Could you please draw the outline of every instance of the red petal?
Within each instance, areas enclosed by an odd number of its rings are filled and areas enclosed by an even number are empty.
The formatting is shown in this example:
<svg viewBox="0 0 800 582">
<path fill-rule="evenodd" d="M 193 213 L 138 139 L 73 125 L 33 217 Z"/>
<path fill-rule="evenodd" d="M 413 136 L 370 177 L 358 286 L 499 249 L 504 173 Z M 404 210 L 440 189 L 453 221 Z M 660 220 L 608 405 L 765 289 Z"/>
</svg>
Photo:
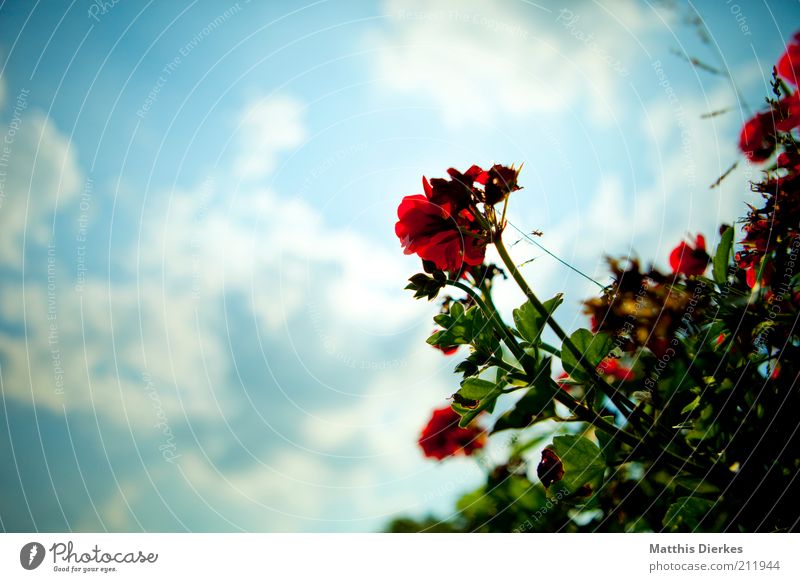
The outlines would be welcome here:
<svg viewBox="0 0 800 582">
<path fill-rule="evenodd" d="M 696 249 L 705 251 L 706 249 L 706 242 L 704 237 L 702 234 L 698 234 L 696 237 L 695 247 Z"/>
<path fill-rule="evenodd" d="M 682 241 L 681 243 L 673 249 L 670 255 L 669 261 L 671 269 L 675 273 L 679 272 L 681 265 L 682 260 L 684 255 L 688 253 L 688 245 Z"/>
</svg>

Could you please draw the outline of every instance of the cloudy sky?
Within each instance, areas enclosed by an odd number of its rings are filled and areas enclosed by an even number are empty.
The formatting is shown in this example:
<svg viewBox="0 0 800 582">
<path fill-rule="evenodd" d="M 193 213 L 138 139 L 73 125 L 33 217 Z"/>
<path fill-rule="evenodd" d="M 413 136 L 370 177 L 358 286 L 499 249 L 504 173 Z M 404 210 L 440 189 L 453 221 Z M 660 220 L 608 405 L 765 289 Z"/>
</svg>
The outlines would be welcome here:
<svg viewBox="0 0 800 582">
<path fill-rule="evenodd" d="M 454 363 L 424 344 L 436 306 L 414 301 L 402 288 L 419 263 L 403 254 L 392 230 L 399 198 L 421 191 L 421 175 L 441 176 L 448 167 L 524 162 L 523 189 L 512 198 L 511 222 L 523 231 L 542 230 L 544 246 L 605 283 L 604 255 L 634 255 L 661 265 L 680 238 L 702 231 L 713 247 L 719 224 L 742 214 L 752 170 L 742 164 L 714 191 L 708 187 L 737 160 L 736 142 L 741 122 L 763 103 L 772 66 L 800 22 L 798 2 L 700 2 L 695 15 L 680 3 L 642 1 L 633 3 L 423 0 L 280 2 L 25 2 L 0 2 L 0 530 L 375 531 L 397 514 L 447 516 L 456 497 L 481 482 L 475 461 L 462 459 L 440 464 L 423 460 L 415 441 L 429 414 L 455 390 Z M 566 291 L 560 322 L 569 329 L 585 324 L 578 304 L 597 289 L 523 240 L 512 249 L 542 297 Z M 523 299 L 509 283 L 497 292 L 506 311 Z M 488 454 L 502 456 L 501 443 Z"/>
</svg>

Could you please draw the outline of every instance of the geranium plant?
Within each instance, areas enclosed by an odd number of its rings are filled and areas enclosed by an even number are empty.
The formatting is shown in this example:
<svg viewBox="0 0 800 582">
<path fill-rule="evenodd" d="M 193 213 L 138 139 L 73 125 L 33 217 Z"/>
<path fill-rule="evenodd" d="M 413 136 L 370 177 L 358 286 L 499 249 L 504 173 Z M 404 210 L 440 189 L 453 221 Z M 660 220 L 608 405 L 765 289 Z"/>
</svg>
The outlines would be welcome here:
<svg viewBox="0 0 800 582">
<path fill-rule="evenodd" d="M 763 198 L 762 206 L 752 206 L 740 226 L 721 225 L 718 246 L 711 252 L 703 235 L 677 245 L 668 257 L 672 272 L 662 272 L 632 259 L 608 259 L 613 283 L 584 303 L 588 327 L 567 332 L 557 321 L 563 294 L 540 299 L 506 249 L 507 209 L 521 189 L 519 167 L 499 165 L 448 171 L 448 178 L 423 180 L 423 193 L 405 197 L 399 206 L 396 232 L 406 253 L 419 255 L 423 269 L 407 285 L 417 298 L 442 301 L 429 344 L 450 356 L 467 356 L 454 368 L 461 380 L 448 405 L 436 411 L 418 441 L 425 455 L 437 460 L 476 453 L 496 434 L 511 435 L 508 459 L 487 469 L 486 484 L 458 501 L 458 517 L 446 523 L 398 520 L 391 529 L 500 531 L 794 531 L 800 519 L 800 389 L 797 378 L 800 373 L 800 157 L 795 132 L 800 122 L 800 35 L 779 60 L 773 76 L 773 92 L 763 110 L 743 125 L 739 147 L 751 163 L 762 164 L 762 178 L 751 185 Z M 497 310 L 491 292 L 501 277 L 513 280 L 527 299 L 506 318 Z M 529 428 L 545 420 L 559 421 L 558 435 Z M 486 248 L 493 245 L 503 264 L 486 264 Z M 529 452 L 546 443 L 533 468 Z M 543 333 L 548 327 L 558 342 L 545 342 Z M 501 401 L 504 414 L 491 415 Z"/>
</svg>

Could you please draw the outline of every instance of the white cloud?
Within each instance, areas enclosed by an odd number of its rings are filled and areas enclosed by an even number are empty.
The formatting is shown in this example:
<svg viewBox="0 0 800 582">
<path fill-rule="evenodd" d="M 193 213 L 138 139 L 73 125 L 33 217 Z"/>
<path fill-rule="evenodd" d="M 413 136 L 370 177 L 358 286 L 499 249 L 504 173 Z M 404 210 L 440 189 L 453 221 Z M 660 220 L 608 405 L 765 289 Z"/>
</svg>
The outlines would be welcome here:
<svg viewBox="0 0 800 582">
<path fill-rule="evenodd" d="M 719 239 L 718 229 L 721 223 L 733 224 L 745 210 L 744 202 L 755 200 L 748 181 L 755 174 L 737 150 L 735 139 L 741 119 L 733 112 L 710 119 L 701 119 L 702 115 L 732 101 L 734 97 L 726 84 L 718 83 L 706 96 L 681 99 L 679 104 L 671 103 L 663 96 L 642 105 L 643 118 L 630 132 L 631 140 L 645 138 L 644 146 L 636 149 L 629 164 L 636 169 L 636 187 L 627 186 L 616 168 L 604 171 L 594 188 L 582 195 L 571 211 L 545 229 L 545 236 L 538 240 L 555 254 L 603 283 L 609 282 L 605 255 L 638 257 L 645 267 L 650 263 L 667 270 L 669 253 L 679 242 L 699 233 L 704 234 L 711 253 Z M 573 317 L 573 325 L 585 326 L 586 321 L 579 313 L 579 301 L 597 293 L 596 287 L 526 243 L 520 243 L 509 250 L 519 264 L 536 255 L 537 260 L 522 269 L 542 297 L 566 290 L 566 305 L 559 310 L 563 318 Z M 498 303 L 508 309 L 522 301 L 522 296 L 512 283 L 498 288 Z M 525 209 L 512 206 L 511 222 L 526 226 Z M 709 187 L 738 159 L 738 167 L 714 190 Z M 570 328 L 569 321 L 562 321 L 562 327 Z M 516 240 L 516 233 L 510 231 L 510 240 Z"/>
<path fill-rule="evenodd" d="M 254 180 L 264 177 L 275 168 L 279 154 L 300 146 L 306 138 L 306 130 L 302 120 L 303 107 L 299 101 L 287 96 L 272 96 L 253 103 L 246 108 L 240 119 L 241 136 L 237 136 L 239 153 L 234 166 L 240 178 Z"/>
<path fill-rule="evenodd" d="M 3 321 L 24 331 L 22 337 L 7 330 L 0 337 L 6 393 L 22 401 L 55 410 L 93 410 L 117 422 L 150 425 L 156 412 L 142 374 L 148 374 L 156 387 L 160 405 L 170 418 L 218 418 L 233 411 L 237 403 L 224 388 L 230 369 L 226 324 L 222 301 L 225 296 L 240 295 L 266 331 L 280 330 L 297 316 L 312 319 L 311 307 L 319 311 L 320 319 L 314 322 L 333 348 L 370 359 L 372 338 L 402 331 L 419 309 L 398 284 L 407 276 L 402 255 L 372 244 L 356 231 L 330 228 L 318 210 L 301 200 L 246 185 L 240 192 L 220 191 L 212 178 L 191 188 L 169 192 L 144 217 L 136 251 L 112 256 L 112 261 L 138 280 L 137 285 L 89 277 L 79 291 L 74 285 L 74 245 L 52 247 L 51 288 L 40 264 L 23 290 L 17 277 L 3 281 Z M 53 236 L 50 230 L 56 195 L 60 202 L 76 195 L 81 178 L 73 149 L 51 122 L 37 114 L 25 119 L 28 127 L 16 133 L 14 173 L 8 179 L 10 194 L 3 209 L 5 252 L 19 254 L 22 229 L 27 225 L 29 238 L 44 253 Z M 33 176 L 26 224 L 27 200 L 17 194 L 26 183 L 25 172 Z M 298 111 L 301 107 L 294 99 L 280 97 L 270 103 Z M 269 120 L 272 105 L 262 103 L 260 121 Z M 290 134 L 304 135 L 301 124 Z M 34 144 L 40 135 L 39 155 Z"/>
<path fill-rule="evenodd" d="M 90 277 L 76 287 L 76 243 L 74 231 L 53 232 L 55 215 L 70 215 L 83 180 L 74 147 L 49 118 L 28 106 L 24 96 L 13 102 L 6 134 L 11 137 L 9 166 L 3 178 L 3 196 L 0 214 L 0 257 L 10 271 L 0 282 L 3 299 L 0 310 L 5 327 L 0 334 L 0 353 L 5 394 L 26 403 L 55 411 L 89 411 L 122 424 L 130 421 L 139 435 L 158 438 L 155 427 L 159 406 L 174 422 L 185 413 L 196 418 L 216 415 L 216 398 L 228 405 L 224 391 L 216 392 L 227 372 L 227 355 L 219 332 L 223 320 L 217 312 L 193 300 L 191 286 L 178 291 L 172 278 L 161 278 L 159 253 L 146 255 L 152 276 L 134 285 Z M 144 373 L 151 377 L 158 400 L 157 408 L 143 378 Z M 120 253 L 112 257 L 116 264 L 129 264 L 128 254 Z M 20 269 L 25 259 L 26 274 L 24 285 Z M 181 260 L 190 261 L 192 255 L 185 251 Z M 28 242 L 23 250 L 23 234 Z"/>
<path fill-rule="evenodd" d="M 589 3 L 558 11 L 522 3 L 490 3 L 479 0 L 439 2 L 433 5 L 423 0 L 386 0 L 383 12 L 390 17 L 388 31 L 375 31 L 366 39 L 371 47 L 378 47 L 376 68 L 381 80 L 393 90 L 410 94 L 426 94 L 438 104 L 446 121 L 455 124 L 494 121 L 499 114 L 555 113 L 567 110 L 579 103 L 588 108 L 594 120 L 609 122 L 619 87 L 637 56 L 635 38 L 652 30 L 655 21 L 645 8 L 632 3 L 618 4 L 606 9 Z"/>
<path fill-rule="evenodd" d="M 218 297 L 223 293 L 238 293 L 246 299 L 266 330 L 280 329 L 294 317 L 316 311 L 333 317 L 325 325 L 350 334 L 355 326 L 367 334 L 392 334 L 408 323 L 416 310 L 414 304 L 402 290 L 402 283 L 408 276 L 401 252 L 374 244 L 357 231 L 330 227 L 319 210 L 293 195 L 278 195 L 268 190 L 246 186 L 237 192 L 220 194 L 211 180 L 190 189 L 173 191 L 170 195 L 169 212 L 155 211 L 160 218 L 146 221 L 143 237 L 156 243 L 148 246 L 160 256 L 147 258 L 152 268 L 161 271 L 161 261 L 175 284 L 184 288 L 195 286 L 203 298 Z"/>
<path fill-rule="evenodd" d="M 55 213 L 69 205 L 81 188 L 82 178 L 75 153 L 68 140 L 44 114 L 28 107 L 27 97 L 23 93 L 21 98 L 11 102 L 6 115 L 8 122 L 0 131 L 6 150 L 2 150 L 8 157 L 8 167 L 0 168 L 5 174 L 0 177 L 0 258 L 6 265 L 21 266 L 23 258 L 22 238 L 24 233 L 29 244 L 33 243 L 43 247 L 53 238 L 52 225 Z"/>
<path fill-rule="evenodd" d="M 13 282 L 0 285 L 4 297 L 2 317 L 6 324 L 23 330 L 23 335 L 7 332 L 0 333 L 0 353 L 3 357 L 3 378 L 5 394 L 20 401 L 57 412 L 90 411 L 123 425 L 129 422 L 139 437 L 161 439 L 156 427 L 161 409 L 171 424 L 181 423 L 184 413 L 193 420 L 218 417 L 217 401 L 227 414 L 234 410 L 224 386 L 227 358 L 222 338 L 209 323 L 209 312 L 197 317 L 197 305 L 185 297 L 164 293 L 158 283 L 146 282 L 138 288 L 89 280 L 79 294 L 65 281 L 64 270 L 59 270 L 52 287 L 28 285 L 23 292 Z"/>
</svg>

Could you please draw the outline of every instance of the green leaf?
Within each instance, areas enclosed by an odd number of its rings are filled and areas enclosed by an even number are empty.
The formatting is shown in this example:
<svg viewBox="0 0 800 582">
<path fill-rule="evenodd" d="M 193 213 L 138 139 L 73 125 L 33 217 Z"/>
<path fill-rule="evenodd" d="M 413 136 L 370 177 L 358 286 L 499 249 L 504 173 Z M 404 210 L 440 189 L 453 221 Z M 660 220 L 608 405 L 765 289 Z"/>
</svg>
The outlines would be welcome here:
<svg viewBox="0 0 800 582">
<path fill-rule="evenodd" d="M 535 308 L 529 300 L 513 312 L 513 319 L 516 327 L 521 337 L 530 343 L 535 345 L 539 339 L 548 319 L 563 301 L 563 294 L 560 293 L 543 303 L 548 314 L 548 318 L 543 317 Z"/>
<path fill-rule="evenodd" d="M 478 351 L 487 354 L 496 354 L 500 349 L 500 340 L 496 337 L 492 323 L 477 306 L 473 306 L 466 313 L 465 318 L 468 322 L 468 336 L 470 341 Z"/>
<path fill-rule="evenodd" d="M 667 486 L 679 486 L 684 488 L 692 494 L 714 494 L 719 493 L 720 489 L 715 485 L 699 478 L 680 475 L 667 475 L 665 479 Z"/>
<path fill-rule="evenodd" d="M 461 383 L 461 388 L 457 393 L 464 398 L 471 400 L 482 400 L 490 394 L 495 389 L 496 385 L 495 383 L 477 378 L 469 378 Z"/>
<path fill-rule="evenodd" d="M 443 327 L 427 339 L 427 344 L 445 347 L 469 344 L 474 345 L 475 349 L 485 355 L 495 354 L 500 348 L 499 339 L 495 336 L 490 321 L 486 318 L 478 307 L 474 306 L 465 311 L 462 302 L 455 302 L 451 305 L 449 313 L 439 314 L 434 317 L 434 321 Z"/>
<path fill-rule="evenodd" d="M 713 260 L 713 265 L 712 272 L 714 281 L 721 285 L 727 281 L 728 268 L 730 261 L 730 257 L 733 244 L 734 229 L 729 226 L 723 232 Z"/>
<path fill-rule="evenodd" d="M 451 407 L 461 416 L 459 427 L 466 427 L 483 411 L 491 412 L 494 408 L 497 399 L 501 394 L 505 381 L 495 383 L 478 378 L 468 378 L 462 382 L 462 387 L 453 397 L 454 402 Z"/>
<path fill-rule="evenodd" d="M 584 366 L 594 370 L 608 354 L 614 346 L 613 341 L 609 335 L 604 333 L 593 334 L 588 329 L 579 329 L 571 335 L 570 340 L 582 355 L 581 362 L 566 345 L 562 345 L 561 358 L 564 369 L 573 379 L 580 381 L 590 380 L 590 376 L 584 371 Z"/>
<path fill-rule="evenodd" d="M 459 320 L 463 317 L 465 312 L 463 305 L 460 301 L 456 301 L 451 304 L 450 308 L 450 312 L 451 320 L 455 323 L 459 323 L 458 319 Z"/>
<path fill-rule="evenodd" d="M 491 432 L 495 433 L 503 430 L 524 428 L 541 421 L 555 417 L 555 411 L 552 393 L 533 385 L 517 402 L 513 408 L 501 416 L 496 422 Z"/>
<path fill-rule="evenodd" d="M 727 330 L 727 324 L 723 321 L 717 321 L 708 326 L 703 333 L 705 338 L 705 347 L 714 351 L 717 351 L 724 348 L 725 342 L 724 338 L 722 342 L 718 343 L 719 334 L 724 334 Z"/>
<path fill-rule="evenodd" d="M 712 501 L 695 497 L 680 497 L 668 509 L 662 523 L 665 529 L 670 532 L 689 531 L 694 531 L 698 530 L 700 523 L 706 514 L 711 510 L 714 505 Z"/>
<path fill-rule="evenodd" d="M 475 407 L 465 406 L 455 401 L 450 407 L 461 416 L 461 420 L 459 422 L 459 427 L 466 428 L 482 411 L 492 412 L 496 403 L 499 393 L 489 397 L 485 400 L 481 401 Z"/>
<path fill-rule="evenodd" d="M 439 292 L 446 284 L 446 277 L 442 271 L 435 271 L 432 276 L 424 273 L 420 273 L 416 274 L 409 279 L 409 284 L 404 288 L 415 292 L 415 298 L 427 297 L 429 300 L 433 300 Z"/>
<path fill-rule="evenodd" d="M 601 454 L 607 459 L 612 458 L 618 448 L 615 440 L 616 434 L 611 434 L 598 428 L 595 432 L 596 437 L 598 441 Z M 614 416 L 603 416 L 602 418 L 612 425 L 616 422 Z"/>
<path fill-rule="evenodd" d="M 451 321 L 450 315 L 446 313 L 440 313 L 433 317 L 434 322 L 440 325 L 445 326 L 449 325 Z"/>
<path fill-rule="evenodd" d="M 701 400 L 699 394 L 695 399 L 688 404 L 681 410 L 681 414 L 687 414 L 691 412 L 700 404 Z"/>
<path fill-rule="evenodd" d="M 472 354 L 455 367 L 454 372 L 458 374 L 462 374 L 463 378 L 477 375 L 480 371 L 481 364 L 474 358 L 475 354 Z"/>
<path fill-rule="evenodd" d="M 554 436 L 552 448 L 561 461 L 564 472 L 562 479 L 554 483 L 550 488 L 549 494 L 554 494 L 559 497 L 586 491 L 593 494 L 601 487 L 606 467 L 605 460 L 599 447 L 587 438 L 575 435 Z"/>
<path fill-rule="evenodd" d="M 499 418 L 492 429 L 492 433 L 503 430 L 524 428 L 533 424 L 556 416 L 550 370 L 552 358 L 546 357 L 538 364 L 536 372 L 532 380 L 528 379 L 528 383 L 522 385 L 531 386 L 516 403 L 514 407 Z M 503 384 L 508 383 L 509 379 L 507 377 L 502 379 Z M 502 380 L 498 378 L 498 384 Z M 512 381 L 512 386 L 516 383 Z"/>
</svg>

